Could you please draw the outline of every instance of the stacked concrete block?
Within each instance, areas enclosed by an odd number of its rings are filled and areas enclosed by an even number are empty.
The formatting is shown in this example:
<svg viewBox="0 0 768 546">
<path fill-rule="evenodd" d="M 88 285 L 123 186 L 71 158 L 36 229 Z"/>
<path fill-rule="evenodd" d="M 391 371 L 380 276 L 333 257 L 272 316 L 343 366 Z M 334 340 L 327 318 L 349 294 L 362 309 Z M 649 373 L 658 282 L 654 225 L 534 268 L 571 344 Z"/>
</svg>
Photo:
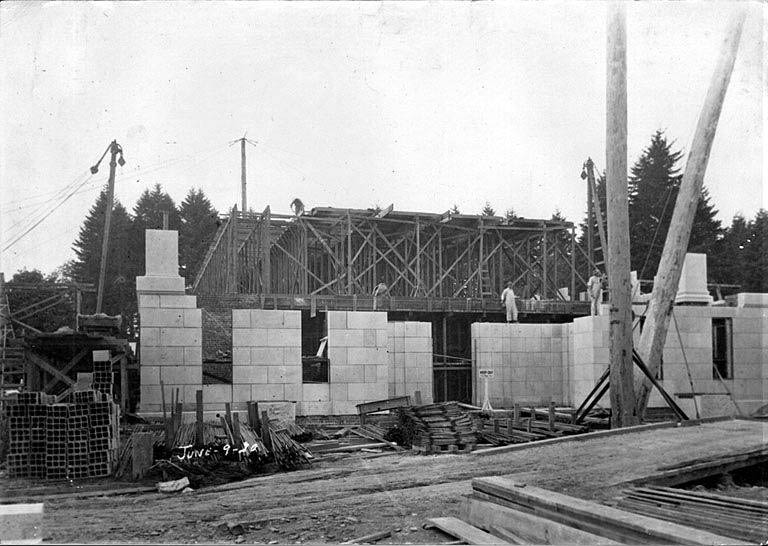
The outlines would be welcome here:
<svg viewBox="0 0 768 546">
<path fill-rule="evenodd" d="M 237 409 L 245 409 L 248 401 L 268 401 L 287 400 L 300 401 L 302 398 L 301 311 L 293 311 L 250 309 L 233 309 L 232 314 L 233 333 L 232 331 L 233 370 L 232 399 Z"/>
<path fill-rule="evenodd" d="M 389 393 L 389 375 L 388 336 L 386 312 L 362 312 L 328 311 L 327 316 L 328 338 L 328 356 L 330 363 L 330 396 L 332 413 L 338 415 L 357 413 L 356 405 L 365 402 L 386 399 Z M 300 412 L 304 414 L 303 409 L 313 410 L 309 407 L 301 407 Z"/>
<path fill-rule="evenodd" d="M 494 407 L 511 407 L 514 403 L 547 404 L 551 401 L 564 402 L 563 381 L 563 356 L 568 354 L 568 343 L 563 333 L 570 331 L 561 324 L 537 324 L 475 323 L 471 325 L 473 360 L 473 402 L 481 405 L 484 399 L 484 380 L 479 374 L 479 370 L 493 370 L 494 374 L 489 383 L 489 400 Z"/>
<path fill-rule="evenodd" d="M 6 411 L 8 432 L 8 450 L 7 463 L 8 473 L 10 477 L 25 477 L 29 476 L 28 460 L 30 452 L 30 425 L 28 409 L 26 405 L 18 404 L 7 405 Z"/>
<path fill-rule="evenodd" d="M 70 404 L 53 404 L 47 406 L 46 423 L 46 475 L 48 479 L 65 479 L 67 476 L 67 444 L 68 436 L 67 432 Z"/>
<path fill-rule="evenodd" d="M 77 479 L 89 477 L 89 461 L 88 457 L 89 449 L 89 409 L 88 404 L 80 403 L 70 404 L 67 425 L 67 439 L 66 443 L 67 455 L 67 477 Z"/>
<path fill-rule="evenodd" d="M 609 319 L 607 315 L 581 317 L 574 320 L 570 328 L 570 335 L 572 339 L 572 352 L 568 361 L 570 381 L 569 403 L 578 406 L 590 392 L 610 363 L 609 350 Z M 609 401 L 607 396 L 599 403 L 604 406 L 608 406 Z"/>
<path fill-rule="evenodd" d="M 428 322 L 409 322 L 387 322 L 388 334 L 388 353 L 389 357 L 388 376 L 388 397 L 412 395 L 418 390 L 421 394 L 422 402 L 426 404 L 433 403 L 433 373 L 432 368 L 433 356 L 432 324 Z"/>
<path fill-rule="evenodd" d="M 170 393 L 179 390 L 179 399 L 187 410 L 194 410 L 195 392 L 202 387 L 202 323 L 201 310 L 196 308 L 196 297 L 185 295 L 183 277 L 178 275 L 178 235 L 176 231 L 162 230 L 146 230 L 146 275 L 137 279 L 140 331 L 141 393 L 140 407 L 143 412 L 162 412 L 160 381 L 165 385 L 166 403 L 170 398 Z"/>
</svg>

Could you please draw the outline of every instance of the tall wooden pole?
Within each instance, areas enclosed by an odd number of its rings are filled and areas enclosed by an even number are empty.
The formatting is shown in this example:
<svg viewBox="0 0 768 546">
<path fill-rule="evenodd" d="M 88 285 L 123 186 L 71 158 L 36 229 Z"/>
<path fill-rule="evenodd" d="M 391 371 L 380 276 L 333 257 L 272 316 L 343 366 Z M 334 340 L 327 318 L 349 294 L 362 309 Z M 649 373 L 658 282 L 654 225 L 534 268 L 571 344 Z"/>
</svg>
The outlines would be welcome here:
<svg viewBox="0 0 768 546">
<path fill-rule="evenodd" d="M 109 240 L 110 227 L 114 196 L 115 171 L 117 162 L 116 161 L 117 154 L 121 152 L 120 147 L 114 139 L 110 145 L 110 171 L 108 183 L 107 201 L 105 207 L 105 222 L 100 267 L 99 279 L 97 293 L 97 299 L 95 313 L 101 313 L 103 298 Z"/>
<path fill-rule="evenodd" d="M 626 16 L 624 2 L 612 2 L 608 7 L 607 50 L 607 110 L 606 141 L 608 246 L 606 263 L 609 277 L 610 297 L 610 398 L 612 411 L 611 424 L 613 428 L 628 426 L 635 423 L 635 403 L 633 379 L 631 299 L 627 175 L 627 113 L 626 52 Z"/>
<path fill-rule="evenodd" d="M 246 140 L 244 136 L 243 138 L 239 139 L 241 146 L 241 181 L 242 203 L 242 207 L 241 209 L 244 214 L 248 211 L 247 206 L 246 183 L 246 153 L 245 148 Z"/>
<path fill-rule="evenodd" d="M 701 193 L 705 173 L 721 110 L 737 54 L 746 12 L 740 10 L 731 20 L 698 121 L 659 265 L 656 279 L 647 311 L 645 323 L 638 345 L 638 352 L 654 376 L 658 371 L 683 264 L 689 241 L 694 216 Z M 652 384 L 641 375 L 637 383 L 637 399 L 636 404 L 640 417 L 644 414 Z"/>
</svg>

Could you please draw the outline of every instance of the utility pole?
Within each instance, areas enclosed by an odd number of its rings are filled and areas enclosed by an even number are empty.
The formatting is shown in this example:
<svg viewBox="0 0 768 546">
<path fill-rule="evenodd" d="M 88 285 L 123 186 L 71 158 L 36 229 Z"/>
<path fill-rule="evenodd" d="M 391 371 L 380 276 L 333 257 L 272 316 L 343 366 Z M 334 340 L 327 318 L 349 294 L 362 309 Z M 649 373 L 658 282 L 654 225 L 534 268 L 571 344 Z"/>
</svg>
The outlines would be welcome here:
<svg viewBox="0 0 768 546">
<path fill-rule="evenodd" d="M 601 208 L 599 196 L 596 185 L 594 171 L 594 163 L 589 157 L 584 165 L 586 173 L 586 177 L 588 184 L 588 198 L 589 202 L 588 207 L 588 218 L 590 218 L 588 225 L 588 230 L 590 252 L 594 252 L 592 240 L 593 236 L 592 217 L 594 214 L 598 228 L 599 237 L 604 266 L 607 268 L 607 262 L 606 255 L 608 247 L 604 224 L 605 220 Z M 596 265 L 594 255 L 590 253 L 590 260 Z"/>
<path fill-rule="evenodd" d="M 609 324 L 610 342 L 610 381 L 611 427 L 616 428 L 633 425 L 636 421 L 633 374 L 631 297 L 627 176 L 627 104 L 626 15 L 624 2 L 615 1 L 608 5 L 607 52 L 607 112 L 606 135 L 606 178 L 608 237 L 606 261 L 610 290 L 609 294 L 610 308 Z"/>
<path fill-rule="evenodd" d="M 662 254 L 650 301 L 646 313 L 646 321 L 636 350 L 654 376 L 658 371 L 681 272 L 688 246 L 693 220 L 699 200 L 708 161 L 724 100 L 736 58 L 746 13 L 740 8 L 730 22 L 696 128 Z M 637 410 L 640 417 L 644 414 L 652 386 L 648 380 L 639 380 L 637 386 Z"/>
<path fill-rule="evenodd" d="M 247 211 L 246 178 L 246 150 L 245 152 L 246 139 L 244 135 L 243 137 L 237 140 L 240 142 L 241 152 L 241 182 L 242 204 L 241 210 L 245 214 Z"/>
<path fill-rule="evenodd" d="M 98 287 L 97 291 L 96 314 L 101 313 L 103 298 L 109 240 L 110 227 L 114 196 L 115 171 L 118 161 L 121 167 L 125 164 L 122 153 L 122 148 L 114 139 L 97 163 L 91 169 L 91 174 L 97 174 L 99 165 L 108 151 L 111 155 L 110 160 L 110 169 L 105 215 L 105 220 Z M 119 154 L 119 160 L 116 158 Z"/>
</svg>

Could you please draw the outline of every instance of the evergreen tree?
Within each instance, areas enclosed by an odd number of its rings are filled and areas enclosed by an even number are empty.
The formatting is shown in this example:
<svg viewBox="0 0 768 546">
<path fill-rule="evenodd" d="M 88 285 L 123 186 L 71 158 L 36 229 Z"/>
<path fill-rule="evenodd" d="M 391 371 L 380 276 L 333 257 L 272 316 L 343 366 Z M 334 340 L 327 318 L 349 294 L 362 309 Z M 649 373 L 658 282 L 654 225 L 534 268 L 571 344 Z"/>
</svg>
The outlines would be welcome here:
<svg viewBox="0 0 768 546">
<path fill-rule="evenodd" d="M 113 315 L 128 312 L 127 317 L 135 306 L 135 278 L 137 274 L 137 258 L 132 238 L 132 221 L 126 210 L 116 199 L 113 204 L 109 237 L 102 312 Z M 84 221 L 73 247 L 77 258 L 62 268 L 65 275 L 72 280 L 98 285 L 104 230 L 104 219 L 106 210 L 107 194 L 105 188 L 100 194 Z M 83 313 L 92 313 L 95 309 L 95 294 L 87 294 L 83 301 Z"/>
<path fill-rule="evenodd" d="M 495 211 L 488 201 L 487 200 L 481 212 L 482 217 L 483 216 L 495 216 Z"/>
<path fill-rule="evenodd" d="M 670 224 L 682 177 L 678 163 L 682 156 L 681 151 L 672 151 L 672 143 L 668 142 L 663 132 L 657 131 L 652 137 L 649 145 L 632 167 L 629 179 L 629 206 L 631 261 L 631 269 L 638 271 L 638 279 L 652 278 L 656 274 Z M 711 253 L 722 234 L 721 224 L 716 218 L 717 211 L 711 202 L 707 190 L 703 187 L 694 217 L 688 251 Z"/>
<path fill-rule="evenodd" d="M 507 223 L 510 223 L 518 217 L 515 213 L 513 208 L 507 208 L 504 214 L 505 219 Z"/>
<path fill-rule="evenodd" d="M 180 216 L 173 200 L 162 188 L 160 184 L 155 184 L 152 190 L 147 189 L 142 193 L 133 209 L 134 218 L 132 229 L 132 242 L 135 247 L 134 252 L 136 259 L 138 275 L 143 275 L 145 271 L 145 229 L 163 229 L 163 211 L 169 211 L 169 230 L 179 230 L 181 222 Z"/>
<path fill-rule="evenodd" d="M 217 212 L 201 189 L 191 188 L 185 199 L 181 204 L 179 212 L 181 222 L 179 230 L 179 248 L 181 267 L 184 276 L 188 285 L 192 283 L 204 258 L 206 252 L 214 238 L 220 223 Z"/>
<path fill-rule="evenodd" d="M 451 207 L 450 212 L 452 214 L 460 214 L 460 211 L 456 203 Z"/>
</svg>

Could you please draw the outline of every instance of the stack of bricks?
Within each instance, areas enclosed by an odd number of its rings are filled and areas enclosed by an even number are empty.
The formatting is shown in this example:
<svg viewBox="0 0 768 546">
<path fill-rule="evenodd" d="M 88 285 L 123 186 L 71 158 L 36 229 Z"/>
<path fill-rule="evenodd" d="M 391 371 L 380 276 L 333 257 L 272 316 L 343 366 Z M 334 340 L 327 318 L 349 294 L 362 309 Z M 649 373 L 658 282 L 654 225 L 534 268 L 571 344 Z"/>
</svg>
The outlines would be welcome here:
<svg viewBox="0 0 768 546">
<path fill-rule="evenodd" d="M 89 419 L 88 412 L 89 408 L 87 403 L 76 403 L 71 405 L 70 404 L 67 425 L 67 439 L 66 443 L 67 451 L 67 476 L 70 478 L 84 478 L 88 477 L 88 455 L 89 433 Z M 82 395 L 83 393 L 75 393 Z"/>
<path fill-rule="evenodd" d="M 6 410 L 9 424 L 9 454 L 7 462 L 9 476 L 42 479 L 76 479 L 107 476 L 111 473 L 113 462 L 116 458 L 119 435 L 118 406 L 105 394 L 90 390 L 71 393 L 67 398 L 67 403 L 54 403 L 56 397 L 36 392 L 20 393 L 16 402 L 8 405 Z"/>
<path fill-rule="evenodd" d="M 67 476 L 67 443 L 68 437 L 67 432 L 70 404 L 52 404 L 47 406 L 46 433 L 46 477 L 49 479 L 65 479 Z"/>
<path fill-rule="evenodd" d="M 30 444 L 30 435 L 28 409 L 26 405 L 16 404 L 18 405 L 9 405 L 6 410 L 8 419 L 9 452 L 7 458 L 7 465 L 9 476 L 14 477 L 27 477 L 29 473 L 28 463 Z"/>
<path fill-rule="evenodd" d="M 40 396 L 36 396 L 35 403 L 30 403 L 27 408 L 29 418 L 30 448 L 28 460 L 28 474 L 30 478 L 45 478 L 46 474 L 46 432 L 47 410 L 46 406 L 41 403 Z M 21 393 L 30 395 L 40 395 L 40 393 Z"/>
<path fill-rule="evenodd" d="M 108 359 L 105 361 L 94 360 L 93 365 L 93 372 L 92 385 L 93 389 L 107 395 L 111 396 L 113 393 L 113 379 L 112 364 Z"/>
</svg>

